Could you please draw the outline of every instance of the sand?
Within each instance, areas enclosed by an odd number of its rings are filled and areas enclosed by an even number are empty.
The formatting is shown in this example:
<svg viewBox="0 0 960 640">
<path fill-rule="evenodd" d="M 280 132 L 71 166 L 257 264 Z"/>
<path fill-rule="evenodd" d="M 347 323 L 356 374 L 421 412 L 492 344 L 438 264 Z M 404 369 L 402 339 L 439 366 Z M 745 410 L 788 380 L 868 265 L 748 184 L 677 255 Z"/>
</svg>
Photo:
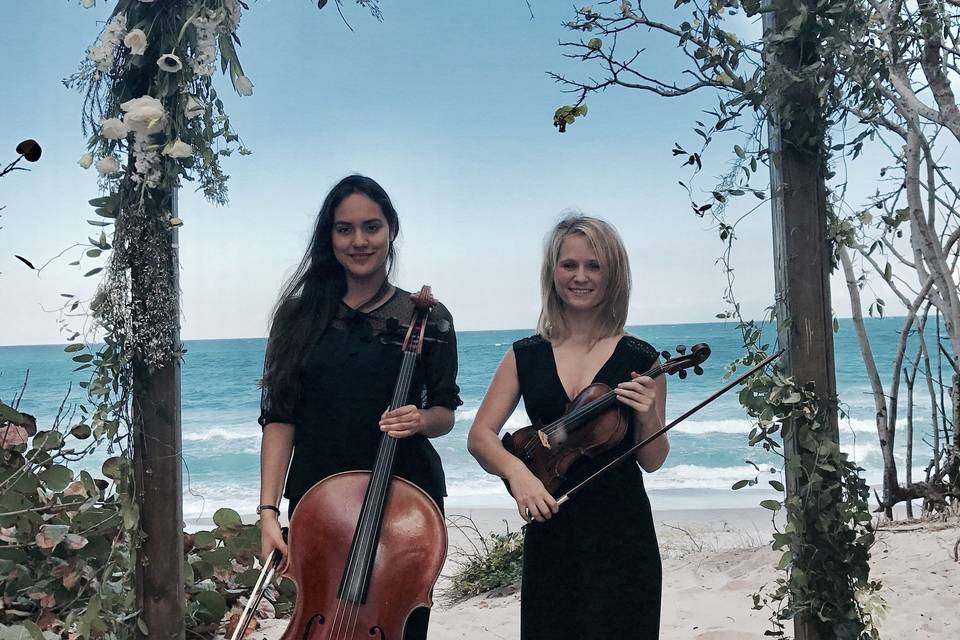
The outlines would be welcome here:
<svg viewBox="0 0 960 640">
<path fill-rule="evenodd" d="M 759 509 L 717 509 L 655 512 L 664 573 L 661 638 L 665 640 L 742 640 L 760 638 L 770 628 L 767 611 L 753 611 L 750 594 L 776 578 L 775 564 L 779 556 L 766 545 L 771 527 L 769 512 Z M 952 639 L 960 636 L 960 564 L 954 560 L 955 545 L 960 541 L 960 523 L 955 519 L 941 522 L 913 522 L 881 527 L 872 551 L 871 577 L 883 581 L 882 596 L 888 605 L 880 626 L 881 637 L 915 640 Z M 456 569 L 457 550 L 467 544 L 463 532 L 451 526 L 449 559 L 438 584 L 436 601 L 431 617 L 430 640 L 451 640 L 471 638 L 510 639 L 519 638 L 519 594 L 476 597 L 453 604 L 440 595 L 451 572 Z M 469 516 L 481 531 L 515 530 L 524 523 L 514 511 L 502 509 L 451 509 L 451 516 Z M 267 620 L 250 638 L 276 640 L 286 627 L 283 620 Z"/>
</svg>

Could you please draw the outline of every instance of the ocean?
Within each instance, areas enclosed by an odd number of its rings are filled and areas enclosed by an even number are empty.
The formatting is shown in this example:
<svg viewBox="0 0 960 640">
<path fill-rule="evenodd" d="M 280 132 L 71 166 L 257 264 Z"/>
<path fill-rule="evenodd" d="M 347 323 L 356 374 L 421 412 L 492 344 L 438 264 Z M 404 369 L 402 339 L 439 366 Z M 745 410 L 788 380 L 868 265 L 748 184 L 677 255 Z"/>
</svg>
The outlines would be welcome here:
<svg viewBox="0 0 960 640">
<path fill-rule="evenodd" d="M 183 456 L 184 460 L 184 513 L 187 520 L 211 516 L 218 507 L 226 506 L 251 514 L 258 501 L 260 428 L 257 423 L 260 395 L 256 385 L 262 367 L 265 339 L 188 340 L 182 375 Z M 777 458 L 746 444 L 751 424 L 732 391 L 670 431 L 671 452 L 664 466 L 644 479 L 655 510 L 750 507 L 776 494 L 764 480 L 781 479 Z M 456 413 L 456 425 L 450 434 L 432 440 L 443 460 L 451 507 L 509 507 L 514 505 L 499 479 L 487 475 L 466 451 L 466 436 L 497 363 L 514 340 L 531 334 L 531 330 L 458 332 L 459 383 L 464 404 Z M 63 402 L 68 410 L 83 398 L 77 385 L 84 377 L 84 372 L 72 373 L 75 364 L 59 345 L 0 347 L 0 399 L 8 404 L 24 389 L 20 409 L 36 416 L 41 429 L 48 428 Z M 668 379 L 667 420 L 672 419 L 724 384 L 723 369 L 742 349 L 734 323 L 716 323 L 631 326 L 628 330 L 662 350 L 705 341 L 713 350 L 702 375 Z M 838 393 L 847 416 L 841 420 L 841 445 L 864 469 L 870 484 L 879 484 L 882 464 L 875 426 L 873 404 L 851 320 L 840 320 L 835 342 Z M 867 319 L 867 327 L 881 374 L 888 382 L 902 318 Z M 917 394 L 915 414 L 914 477 L 919 477 L 930 458 L 929 404 L 924 391 Z M 759 465 L 764 472 L 759 486 L 731 492 L 733 482 L 757 475 L 749 460 Z M 898 465 L 903 478 L 905 408 L 905 388 L 902 384 Z M 505 426 L 512 430 L 529 424 L 521 405 Z M 97 458 L 85 464 L 96 468 Z"/>
</svg>

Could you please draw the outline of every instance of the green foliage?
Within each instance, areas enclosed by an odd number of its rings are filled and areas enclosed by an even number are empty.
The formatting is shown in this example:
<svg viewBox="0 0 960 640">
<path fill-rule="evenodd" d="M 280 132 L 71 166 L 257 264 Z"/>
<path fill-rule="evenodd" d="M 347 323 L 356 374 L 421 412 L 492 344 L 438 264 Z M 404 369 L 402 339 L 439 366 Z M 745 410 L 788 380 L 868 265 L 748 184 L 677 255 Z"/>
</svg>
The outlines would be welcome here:
<svg viewBox="0 0 960 640">
<path fill-rule="evenodd" d="M 4 441 L 0 469 L 0 561 L 3 606 L 0 610 L 0 637 L 25 631 L 35 638 L 40 631 L 56 638 L 68 632 L 72 638 L 128 638 L 137 615 L 132 584 L 132 548 L 138 538 L 136 506 L 119 490 L 125 483 L 127 459 L 112 456 L 103 465 L 104 477 L 98 478 L 85 471 L 75 472 L 59 462 L 73 460 L 77 447 L 76 437 L 55 429 L 37 432 L 29 442 L 20 437 L 23 425 L 0 420 L 0 440 Z M 257 558 L 261 544 L 258 525 L 244 525 L 235 510 L 221 509 L 214 514 L 215 529 L 184 535 L 187 606 L 187 629 L 191 637 L 212 638 L 220 628 L 225 613 L 248 595 L 258 573 Z M 286 579 L 266 593 L 278 616 L 292 611 L 293 585 Z"/>
<path fill-rule="evenodd" d="M 863 604 L 879 597 L 880 583 L 869 579 L 870 548 L 875 540 L 869 508 L 869 488 L 856 465 L 825 432 L 828 412 L 837 410 L 818 398 L 811 384 L 800 386 L 793 379 L 774 373 L 757 373 L 746 382 L 739 395 L 740 402 L 757 422 L 749 435 L 749 443 L 782 456 L 780 438 L 793 442 L 793 454 L 785 461 L 787 474 L 796 487 L 788 499 L 761 501 L 761 506 L 774 512 L 786 509 L 785 526 L 774 530 L 772 548 L 783 552 L 776 568 L 787 574 L 776 578 L 774 589 L 753 594 L 754 608 L 771 607 L 773 630 L 767 634 L 784 638 L 786 623 L 799 613 L 809 614 L 831 631 L 838 640 L 863 640 L 879 638 L 872 610 Z M 738 365 L 749 366 L 765 358 L 767 345 L 759 345 L 761 331 L 754 322 L 740 322 L 747 354 L 733 363 L 729 373 Z M 758 484 L 759 478 L 738 481 L 732 489 Z M 783 483 L 769 479 L 770 486 L 782 493 L 786 492 Z"/>
<path fill-rule="evenodd" d="M 259 571 L 257 556 L 260 550 L 260 530 L 258 525 L 244 525 L 236 511 L 224 508 L 215 512 L 213 520 L 218 526 L 212 530 L 186 534 L 184 538 L 188 628 L 192 636 L 213 638 L 221 626 L 221 622 L 228 611 L 240 609 L 256 581 Z M 265 594 L 277 617 L 292 613 L 294 589 L 293 583 L 284 577 L 279 585 L 270 587 Z"/>
<path fill-rule="evenodd" d="M 455 560 L 457 568 L 444 595 L 452 600 L 456 601 L 493 592 L 495 596 L 515 591 L 519 586 L 522 570 L 523 533 L 518 531 L 510 531 L 508 526 L 505 532 L 481 533 L 474 522 L 470 518 L 462 517 L 464 523 L 454 522 L 458 530 L 465 533 L 471 545 L 471 549 L 459 549 Z"/>
</svg>

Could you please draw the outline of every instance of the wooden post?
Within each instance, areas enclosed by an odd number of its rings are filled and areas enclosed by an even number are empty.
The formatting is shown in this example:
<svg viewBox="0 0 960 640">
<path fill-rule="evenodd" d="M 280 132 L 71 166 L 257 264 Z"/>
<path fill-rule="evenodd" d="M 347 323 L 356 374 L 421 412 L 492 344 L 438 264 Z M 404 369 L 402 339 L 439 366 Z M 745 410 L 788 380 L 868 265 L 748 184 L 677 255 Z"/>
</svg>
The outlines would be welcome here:
<svg viewBox="0 0 960 640">
<path fill-rule="evenodd" d="M 148 633 L 138 628 L 138 637 L 154 640 L 183 640 L 185 636 L 185 607 L 182 493 L 181 399 L 180 361 L 175 357 L 160 369 L 149 369 L 143 361 L 134 362 L 134 421 L 137 426 L 134 461 L 140 514 L 140 526 L 144 539 L 138 557 L 136 580 L 137 602 Z M 172 244 L 170 254 L 175 292 L 179 292 L 177 233 L 175 228 L 171 233 Z M 131 275 L 134 296 L 150 295 L 138 287 L 137 273 Z M 171 194 L 171 213 L 177 217 L 177 194 L 175 189 Z M 179 326 L 174 334 L 174 344 L 179 344 Z M 179 319 L 179 299 L 176 306 Z"/>
<path fill-rule="evenodd" d="M 781 117 L 783 105 L 793 105 L 793 113 L 802 113 L 808 105 L 817 106 L 820 100 L 807 87 L 787 83 L 775 91 L 768 106 L 770 117 L 768 132 L 770 152 L 772 216 L 778 335 L 785 352 L 780 366 L 801 385 L 812 380 L 819 400 L 829 402 L 836 394 L 830 287 L 830 248 L 828 243 L 822 139 L 811 144 L 809 137 L 812 128 L 802 122 L 784 123 Z M 794 41 L 773 54 L 766 52 L 767 77 L 777 79 L 781 68 L 795 68 L 817 55 L 815 43 Z M 776 33 L 806 5 L 816 5 L 809 0 L 773 1 L 782 10 L 764 13 L 765 34 Z M 826 640 L 835 636 L 828 626 L 809 616 L 797 616 L 794 620 L 795 640 Z M 791 469 L 790 460 L 797 457 L 798 447 L 793 438 L 784 438 L 787 498 L 798 494 L 798 479 Z M 839 442 L 836 410 L 831 407 L 824 438 Z"/>
</svg>

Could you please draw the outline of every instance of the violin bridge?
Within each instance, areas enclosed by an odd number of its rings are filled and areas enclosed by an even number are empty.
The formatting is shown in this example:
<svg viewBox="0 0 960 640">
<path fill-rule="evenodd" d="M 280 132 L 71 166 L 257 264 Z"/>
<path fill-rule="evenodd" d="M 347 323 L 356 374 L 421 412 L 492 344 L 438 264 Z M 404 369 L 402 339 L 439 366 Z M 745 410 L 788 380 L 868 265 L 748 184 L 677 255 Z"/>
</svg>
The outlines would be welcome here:
<svg viewBox="0 0 960 640">
<path fill-rule="evenodd" d="M 537 433 L 538 437 L 542 446 L 547 449 L 552 449 L 547 434 L 542 430 L 538 430 Z"/>
</svg>

